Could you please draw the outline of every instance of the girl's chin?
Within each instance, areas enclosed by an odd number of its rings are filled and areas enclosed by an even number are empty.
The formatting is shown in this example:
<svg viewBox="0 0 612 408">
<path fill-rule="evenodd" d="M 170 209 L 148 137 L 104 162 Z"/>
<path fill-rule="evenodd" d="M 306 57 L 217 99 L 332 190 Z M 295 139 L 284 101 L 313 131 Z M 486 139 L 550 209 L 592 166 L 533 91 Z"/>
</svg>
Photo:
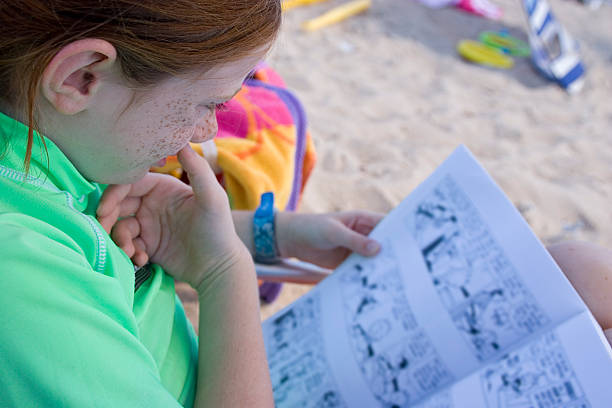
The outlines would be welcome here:
<svg viewBox="0 0 612 408">
<path fill-rule="evenodd" d="M 166 158 L 164 158 L 147 167 L 142 167 L 146 166 L 146 162 L 142 164 L 138 165 L 127 171 L 120 174 L 116 174 L 103 180 L 93 180 L 100 183 L 105 184 L 130 184 L 138 181 L 144 177 L 150 170 L 152 168 L 160 168 L 166 166 Z"/>
<path fill-rule="evenodd" d="M 90 181 L 102 184 L 112 185 L 113 184 L 131 184 L 136 182 L 143 178 L 148 172 L 148 170 L 144 170 L 137 173 L 135 172 L 125 173 L 118 175 L 117 174 L 110 176 L 106 177 L 102 177 L 95 179 L 90 179 Z"/>
</svg>

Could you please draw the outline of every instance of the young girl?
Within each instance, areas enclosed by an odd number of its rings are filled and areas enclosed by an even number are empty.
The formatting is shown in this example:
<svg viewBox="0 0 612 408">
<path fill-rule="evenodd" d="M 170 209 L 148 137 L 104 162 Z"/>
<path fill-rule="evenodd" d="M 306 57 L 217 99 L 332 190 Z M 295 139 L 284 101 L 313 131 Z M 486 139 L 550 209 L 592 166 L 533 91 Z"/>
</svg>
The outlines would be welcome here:
<svg viewBox="0 0 612 408">
<path fill-rule="evenodd" d="M 171 2 L 156 0 L 4 0 L 0 5 L 0 182 L 0 274 L 3 292 L 0 301 L 0 406 L 86 406 L 135 407 L 210 406 L 253 407 L 274 405 L 259 321 L 257 287 L 252 257 L 273 250 L 265 256 L 292 256 L 332 268 L 353 251 L 372 256 L 379 246 L 366 237 L 381 215 L 359 212 L 319 215 L 273 214 L 230 213 L 226 196 L 206 162 L 189 149 L 188 143 L 205 141 L 215 135 L 214 106 L 229 99 L 273 42 L 280 24 L 279 0 L 175 0 Z M 553 251 L 599 320 L 607 329 L 611 325 L 609 300 L 601 294 L 610 293 L 610 254 L 604 250 L 568 245 Z M 190 283 L 200 294 L 199 343 L 174 292 L 173 277 Z M 146 173 L 151 166 L 176 152 L 192 186 L 168 176 Z M 150 262 L 151 266 L 135 277 L 134 266 Z M 252 223 L 261 223 L 263 234 L 254 238 Z M 123 252 L 107 234 L 111 226 Z M 107 189 L 101 202 L 104 184 L 118 184 Z"/>
<path fill-rule="evenodd" d="M 318 215 L 273 214 L 264 210 L 257 218 L 263 235 L 253 236 L 253 213 L 230 213 L 227 198 L 207 164 L 188 147 L 188 142 L 203 142 L 216 134 L 215 106 L 229 100 L 270 47 L 279 29 L 281 8 L 279 0 L 177 0 L 170 2 L 155 0 L 9 0 L 0 5 L 0 176 L 0 267 L 3 293 L 0 297 L 0 406 L 108 406 L 112 407 L 229 406 L 273 406 L 273 400 L 259 320 L 257 286 L 252 254 L 271 249 L 265 256 L 293 256 L 333 268 L 351 251 L 373 256 L 379 245 L 365 237 L 381 216 L 362 212 Z M 173 277 L 189 283 L 199 292 L 199 344 L 174 292 Z M 192 186 L 168 176 L 147 174 L 150 167 L 176 152 Z M 125 247 L 125 253 L 106 234 L 119 216 L 117 241 Z M 133 268 L 150 260 L 152 264 L 136 277 Z M 99 206 L 105 184 L 118 184 L 107 190 L 104 202 Z"/>
</svg>

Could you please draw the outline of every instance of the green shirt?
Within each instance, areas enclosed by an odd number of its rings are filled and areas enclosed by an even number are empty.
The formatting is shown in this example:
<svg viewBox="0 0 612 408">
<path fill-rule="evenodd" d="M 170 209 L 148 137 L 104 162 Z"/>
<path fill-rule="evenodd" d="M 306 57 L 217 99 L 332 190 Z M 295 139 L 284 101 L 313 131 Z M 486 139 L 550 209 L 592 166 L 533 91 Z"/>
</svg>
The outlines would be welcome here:
<svg viewBox="0 0 612 408">
<path fill-rule="evenodd" d="M 45 139 L 48 155 L 48 163 L 39 139 L 35 134 L 30 171 L 26 180 L 22 171 L 27 141 L 27 126 L 0 113 L 0 406 L 39 407 L 50 406 L 101 407 L 168 407 L 193 405 L 197 368 L 197 339 L 174 289 L 173 279 L 158 266 L 153 266 L 151 276 L 135 291 L 135 273 L 131 261 L 113 242 L 94 217 L 102 191 L 102 187 L 84 179 L 66 157 L 51 140 Z"/>
</svg>

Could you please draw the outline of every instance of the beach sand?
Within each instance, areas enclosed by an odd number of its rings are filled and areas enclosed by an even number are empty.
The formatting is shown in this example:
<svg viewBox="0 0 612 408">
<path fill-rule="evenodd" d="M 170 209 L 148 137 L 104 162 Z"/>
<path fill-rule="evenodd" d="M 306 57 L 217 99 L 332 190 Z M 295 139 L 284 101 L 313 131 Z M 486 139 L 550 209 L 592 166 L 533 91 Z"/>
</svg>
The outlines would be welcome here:
<svg viewBox="0 0 612 408">
<path fill-rule="evenodd" d="M 303 195 L 300 212 L 317 212 L 360 209 L 387 212 L 393 208 L 437 167 L 460 144 L 466 144 L 515 204 L 545 244 L 569 239 L 586 240 L 612 247 L 612 23 L 612 3 L 605 4 L 598 10 L 591 10 L 575 0 L 551 0 L 550 4 L 557 18 L 579 42 L 587 73 L 585 86 L 581 92 L 571 96 L 536 72 L 528 58 L 516 58 L 514 67 L 508 70 L 492 69 L 464 62 L 456 53 L 456 44 L 463 39 L 477 39 L 481 31 L 506 29 L 510 34 L 527 41 L 525 16 L 519 0 L 493 0 L 504 9 L 504 16 L 497 22 L 469 14 L 454 8 L 430 9 L 415 1 L 401 0 L 374 0 L 370 10 L 343 22 L 314 32 L 304 32 L 299 24 L 347 1 L 334 0 L 287 11 L 281 36 L 268 61 L 283 77 L 305 106 L 318 155 L 318 162 Z M 266 318 L 310 289 L 308 285 L 285 285 L 278 301 L 262 308 L 262 317 Z"/>
<path fill-rule="evenodd" d="M 319 159 L 303 195 L 300 212 L 319 212 L 359 209 L 387 212 L 393 208 L 436 168 L 461 143 L 472 151 L 517 207 L 545 244 L 569 239 L 586 240 L 612 247 L 612 23 L 612 3 L 607 3 L 594 12 L 575 0 L 551 0 L 551 6 L 557 18 L 580 43 L 582 56 L 587 69 L 586 83 L 582 92 L 572 96 L 534 71 L 528 58 L 516 58 L 514 67 L 508 70 L 492 69 L 464 62 L 456 53 L 456 44 L 463 39 L 476 39 L 481 31 L 506 29 L 510 34 L 526 41 L 526 20 L 519 0 L 493 0 L 505 10 L 502 19 L 496 22 L 451 8 L 432 10 L 415 1 L 401 0 L 374 0 L 370 10 L 341 23 L 313 32 L 303 32 L 300 23 L 346 1 L 332 0 L 318 4 L 287 11 L 281 35 L 268 60 L 304 104 Z M 263 319 L 310 290 L 310 286 L 286 284 L 278 300 L 261 308 Z"/>
</svg>

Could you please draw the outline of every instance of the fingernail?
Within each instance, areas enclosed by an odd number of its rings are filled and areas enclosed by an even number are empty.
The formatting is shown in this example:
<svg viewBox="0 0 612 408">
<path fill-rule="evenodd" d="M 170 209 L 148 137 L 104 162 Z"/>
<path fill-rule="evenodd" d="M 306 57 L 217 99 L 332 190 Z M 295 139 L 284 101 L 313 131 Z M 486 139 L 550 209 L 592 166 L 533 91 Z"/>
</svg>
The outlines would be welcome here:
<svg viewBox="0 0 612 408">
<path fill-rule="evenodd" d="M 377 254 L 380 249 L 380 245 L 378 242 L 374 241 L 369 241 L 366 245 L 366 252 L 371 255 Z"/>
</svg>

